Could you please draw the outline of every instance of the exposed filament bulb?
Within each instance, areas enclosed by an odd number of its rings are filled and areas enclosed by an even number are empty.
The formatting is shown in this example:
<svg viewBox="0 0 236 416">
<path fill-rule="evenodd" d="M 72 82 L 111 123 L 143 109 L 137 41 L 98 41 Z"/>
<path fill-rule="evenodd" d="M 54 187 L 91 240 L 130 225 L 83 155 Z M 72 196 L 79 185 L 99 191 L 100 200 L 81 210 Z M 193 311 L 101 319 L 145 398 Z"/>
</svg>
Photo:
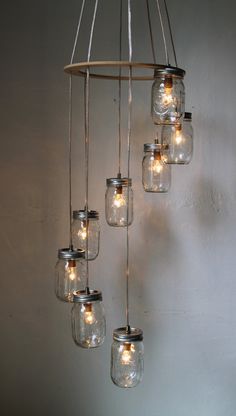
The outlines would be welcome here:
<svg viewBox="0 0 236 416">
<path fill-rule="evenodd" d="M 175 142 L 177 145 L 181 144 L 183 139 L 182 134 L 182 128 L 181 124 L 177 124 L 176 127 L 175 138 Z"/>
<path fill-rule="evenodd" d="M 84 307 L 84 320 L 86 324 L 91 325 L 95 322 L 95 318 L 92 307 L 92 303 L 88 303 L 83 305 Z"/>
<path fill-rule="evenodd" d="M 131 343 L 126 343 L 122 345 L 122 349 L 121 362 L 123 365 L 128 365 L 130 364 L 132 360 L 132 356 L 135 351 L 134 345 Z"/>
<path fill-rule="evenodd" d="M 77 278 L 76 261 L 74 260 L 69 260 L 68 263 L 66 271 L 68 275 L 70 280 L 73 281 Z"/>
<path fill-rule="evenodd" d="M 85 221 L 81 221 L 81 228 L 78 232 L 78 236 L 80 239 L 84 241 L 85 239 L 86 241 L 87 233 L 87 226 Z"/>
<path fill-rule="evenodd" d="M 113 207 L 118 208 L 119 208 L 126 205 L 126 200 L 123 194 L 122 190 L 122 186 L 117 186 L 114 197 L 113 198 Z"/>
<path fill-rule="evenodd" d="M 163 165 L 160 152 L 159 151 L 155 151 L 154 153 L 154 157 L 152 158 L 151 165 L 149 169 L 149 170 L 155 174 L 159 174 L 161 173 L 163 169 Z"/>
<path fill-rule="evenodd" d="M 164 93 L 162 97 L 162 101 L 164 106 L 166 106 L 170 105 L 173 101 L 172 90 L 173 92 L 173 81 L 172 77 L 166 77 L 164 81 Z"/>
</svg>

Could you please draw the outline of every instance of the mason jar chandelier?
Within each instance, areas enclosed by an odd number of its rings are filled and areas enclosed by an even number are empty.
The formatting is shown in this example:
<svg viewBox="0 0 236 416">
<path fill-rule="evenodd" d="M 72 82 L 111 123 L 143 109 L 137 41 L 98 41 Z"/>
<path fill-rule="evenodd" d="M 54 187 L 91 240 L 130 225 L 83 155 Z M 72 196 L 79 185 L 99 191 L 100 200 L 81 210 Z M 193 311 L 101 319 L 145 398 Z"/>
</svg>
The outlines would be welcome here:
<svg viewBox="0 0 236 416">
<path fill-rule="evenodd" d="M 130 227 L 134 217 L 132 181 L 130 164 L 132 137 L 132 121 L 133 81 L 153 81 L 151 93 L 151 116 L 156 129 L 155 139 L 144 144 L 144 155 L 142 163 L 142 180 L 144 191 L 160 194 L 169 191 L 171 182 L 171 164 L 180 165 L 187 164 L 191 161 L 193 150 L 193 130 L 191 124 L 192 114 L 185 111 L 185 88 L 183 82 L 185 71 L 178 67 L 170 21 L 166 0 L 143 0 L 148 22 L 152 55 L 152 63 L 133 61 L 132 14 L 135 7 L 135 0 L 119 0 L 119 55 L 119 61 L 104 60 L 96 61 L 91 60 L 91 54 L 97 13 L 100 2 L 104 7 L 109 0 L 94 0 L 86 61 L 74 63 L 75 54 L 81 29 L 81 23 L 87 11 L 87 0 L 82 0 L 81 8 L 70 63 L 65 68 L 65 72 L 69 74 L 69 198 L 69 218 L 70 222 L 69 247 L 59 250 L 56 268 L 55 292 L 58 299 L 73 304 L 71 316 L 72 324 L 72 336 L 77 346 L 84 348 L 97 348 L 104 342 L 106 330 L 105 317 L 101 291 L 89 287 L 89 262 L 95 260 L 99 254 L 100 236 L 99 213 L 90 208 L 88 199 L 89 191 L 89 154 L 90 132 L 90 79 L 113 80 L 117 84 L 119 93 L 118 106 L 118 166 L 115 175 L 106 179 L 105 214 L 108 226 L 124 228 L 126 237 L 126 268 L 125 275 L 126 323 L 113 331 L 113 343 L 111 347 L 111 378 L 114 384 L 120 387 L 129 388 L 137 386 L 142 381 L 144 364 L 143 330 L 132 326 L 130 322 L 129 289 L 130 269 Z M 85 208 L 72 210 L 71 162 L 72 148 L 72 89 L 74 76 L 84 77 L 84 89 L 80 93 L 84 94 L 85 192 Z M 121 102 L 122 82 L 127 86 L 128 97 L 126 110 L 127 114 L 127 134 L 126 151 L 127 161 L 125 175 L 121 171 Z M 157 17 L 151 13 L 150 4 L 157 9 L 165 53 L 165 62 L 157 63 L 152 20 Z M 127 30 L 128 59 L 124 60 L 123 35 Z M 169 43 L 174 59 L 174 66 L 170 65 Z M 127 16 L 127 26 L 123 28 L 123 17 Z"/>
</svg>

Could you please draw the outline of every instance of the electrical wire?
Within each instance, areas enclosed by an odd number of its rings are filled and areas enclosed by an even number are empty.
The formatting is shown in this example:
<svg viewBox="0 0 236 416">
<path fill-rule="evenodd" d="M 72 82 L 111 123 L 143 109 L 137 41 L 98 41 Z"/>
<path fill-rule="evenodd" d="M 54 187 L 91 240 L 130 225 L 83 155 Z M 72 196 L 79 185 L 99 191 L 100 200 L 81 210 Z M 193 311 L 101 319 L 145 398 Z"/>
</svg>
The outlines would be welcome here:
<svg viewBox="0 0 236 416">
<path fill-rule="evenodd" d="M 89 143 L 90 139 L 89 128 L 89 112 L 90 82 L 90 75 L 89 68 L 87 67 L 85 80 L 84 81 L 84 88 L 85 110 L 85 203 L 86 225 L 86 289 L 89 293 L 89 273 L 88 246 L 89 242 L 88 225 L 89 221 L 88 220 L 88 213 L 89 209 L 88 208 L 89 186 Z M 94 7 L 93 17 L 90 31 L 90 35 L 88 48 L 87 59 L 89 63 L 91 55 L 91 50 L 93 38 L 94 28 L 96 17 L 98 4 L 98 0 L 96 0 Z"/>
</svg>

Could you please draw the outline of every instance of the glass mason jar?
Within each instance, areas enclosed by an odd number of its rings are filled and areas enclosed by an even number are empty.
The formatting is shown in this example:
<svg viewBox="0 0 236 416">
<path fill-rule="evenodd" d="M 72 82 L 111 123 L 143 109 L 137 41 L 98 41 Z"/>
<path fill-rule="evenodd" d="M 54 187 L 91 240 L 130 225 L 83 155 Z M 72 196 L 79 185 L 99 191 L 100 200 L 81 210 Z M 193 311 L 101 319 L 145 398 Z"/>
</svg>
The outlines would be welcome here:
<svg viewBox="0 0 236 416">
<path fill-rule="evenodd" d="M 103 344 L 105 338 L 106 328 L 105 316 L 104 309 L 102 301 L 102 292 L 94 290 L 90 290 L 88 294 L 86 290 L 80 290 L 82 291 L 75 292 L 73 298 L 74 305 L 73 305 L 71 314 L 72 324 L 72 335 L 74 340 L 77 345 L 83 348 L 94 348 L 98 347 Z"/>
<path fill-rule="evenodd" d="M 105 199 L 105 205 L 106 221 L 110 226 L 123 227 L 127 226 L 127 212 L 128 214 L 128 225 L 131 225 L 133 218 L 133 198 L 132 183 L 132 179 L 124 178 L 111 178 L 107 179 L 107 187 Z M 128 198 L 128 192 L 129 194 L 129 210 L 127 210 Z"/>
<path fill-rule="evenodd" d="M 66 248 L 58 250 L 58 260 L 56 264 L 55 271 L 55 291 L 57 298 L 63 301 L 68 302 L 73 302 L 73 292 L 78 290 L 84 287 L 85 273 L 85 252 L 82 250 L 77 250 Z"/>
<path fill-rule="evenodd" d="M 157 143 L 149 143 L 144 145 L 144 150 L 145 154 L 143 158 L 142 167 L 142 181 L 145 192 L 152 192 L 161 193 L 168 192 L 171 182 L 171 167 L 163 162 L 161 154 L 161 149 L 162 145 Z"/>
<path fill-rule="evenodd" d="M 183 79 L 185 71 L 179 68 L 171 67 L 163 67 L 165 66 L 155 69 L 154 76 L 155 79 L 152 88 L 152 98 L 151 111 L 154 124 L 173 124 L 177 122 L 184 113 L 185 101 L 185 88 L 183 83 Z"/>
<path fill-rule="evenodd" d="M 192 117 L 192 113 L 185 113 L 184 118 L 182 124 L 178 123 L 174 126 L 163 126 L 162 135 L 162 156 L 166 164 L 186 164 L 190 163 L 192 157 L 193 151 L 193 131 L 191 123 Z"/>
<path fill-rule="evenodd" d="M 99 212 L 90 210 L 89 209 L 88 216 L 85 210 L 77 210 L 73 212 L 72 237 L 74 246 L 79 248 L 85 250 L 85 257 L 87 260 L 86 246 L 87 228 L 88 226 L 88 260 L 93 260 L 97 257 L 99 252 L 100 238 Z"/>
<path fill-rule="evenodd" d="M 113 333 L 113 343 L 111 349 L 111 378 L 114 384 L 120 387 L 129 388 L 137 386 L 140 382 L 142 380 L 144 367 L 144 355 L 143 338 L 143 334 L 142 330 L 135 328 L 131 328 L 129 333 L 127 333 L 127 329 L 125 327 L 116 329 Z"/>
</svg>

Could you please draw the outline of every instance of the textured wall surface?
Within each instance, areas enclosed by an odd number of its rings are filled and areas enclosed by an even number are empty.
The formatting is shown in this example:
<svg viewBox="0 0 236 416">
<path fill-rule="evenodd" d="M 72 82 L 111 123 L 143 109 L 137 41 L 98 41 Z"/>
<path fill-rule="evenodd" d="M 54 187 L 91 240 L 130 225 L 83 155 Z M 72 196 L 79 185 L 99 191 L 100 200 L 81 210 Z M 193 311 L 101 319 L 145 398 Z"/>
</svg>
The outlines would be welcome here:
<svg viewBox="0 0 236 416">
<path fill-rule="evenodd" d="M 81 1 L 14 0 L 1 7 L 1 86 L 0 101 L 1 163 L 0 244 L 1 260 L 0 305 L 1 341 L 0 348 L 1 416 L 77 415 L 90 416 L 142 416 L 236 416 L 236 258 L 235 254 L 236 214 L 235 62 L 235 3 L 209 0 L 170 0 L 169 4 L 180 67 L 186 69 L 186 109 L 193 112 L 195 135 L 194 157 L 190 166 L 173 168 L 172 187 L 168 195 L 144 194 L 141 182 L 141 162 L 144 143 L 153 137 L 154 130 L 150 116 L 150 83 L 134 85 L 132 152 L 132 173 L 135 196 L 135 219 L 131 229 L 131 323 L 144 329 L 145 338 L 145 374 L 142 384 L 135 389 L 127 391 L 114 387 L 109 377 L 111 333 L 113 329 L 124 323 L 125 257 L 125 231 L 108 228 L 104 216 L 105 178 L 117 174 L 117 83 L 93 81 L 91 87 L 91 150 L 90 207 L 101 212 L 101 254 L 91 266 L 91 278 L 94 286 L 103 290 L 107 319 L 107 337 L 103 347 L 94 351 L 79 350 L 72 341 L 70 326 L 70 305 L 59 303 L 54 294 L 54 267 L 58 248 L 68 244 L 67 131 L 68 79 L 62 69 L 69 61 Z M 108 0 L 107 8 L 100 2 L 93 53 L 94 59 L 107 54 L 107 58 L 116 58 L 118 0 Z M 81 96 L 76 91 L 75 98 L 76 107 L 74 128 L 73 179 L 73 207 L 83 208 L 84 196 L 83 113 Z M 146 28 L 144 1 L 134 0 L 137 10 L 133 17 L 135 36 L 134 59 L 151 60 L 148 36 L 141 35 Z M 87 38 L 85 21 L 80 56 L 84 57 Z M 124 88 L 124 143 L 126 138 L 126 97 Z M 82 89 L 82 81 L 77 80 L 74 87 Z M 109 14 L 111 23 L 106 27 L 105 19 Z M 124 150 L 123 157 L 124 174 L 126 158 Z"/>
</svg>

